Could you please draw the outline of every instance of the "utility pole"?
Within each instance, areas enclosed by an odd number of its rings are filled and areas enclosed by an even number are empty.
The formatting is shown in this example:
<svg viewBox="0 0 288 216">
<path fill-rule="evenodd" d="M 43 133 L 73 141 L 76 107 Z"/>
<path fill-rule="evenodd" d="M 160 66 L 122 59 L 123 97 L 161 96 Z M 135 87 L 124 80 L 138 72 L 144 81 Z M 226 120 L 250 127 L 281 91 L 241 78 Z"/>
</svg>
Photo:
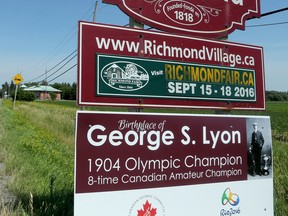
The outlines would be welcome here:
<svg viewBox="0 0 288 216">
<path fill-rule="evenodd" d="M 47 79 L 47 68 L 45 71 L 45 93 L 44 98 L 46 101 L 47 97 L 47 84 L 48 86 Z"/>
<path fill-rule="evenodd" d="M 96 14 L 98 6 L 98 0 L 95 2 L 95 6 L 93 16 L 93 22 L 96 22 Z"/>
<path fill-rule="evenodd" d="M 129 27 L 131 28 L 135 28 L 144 29 L 144 24 L 139 22 L 133 18 L 131 17 L 129 17 Z"/>
</svg>

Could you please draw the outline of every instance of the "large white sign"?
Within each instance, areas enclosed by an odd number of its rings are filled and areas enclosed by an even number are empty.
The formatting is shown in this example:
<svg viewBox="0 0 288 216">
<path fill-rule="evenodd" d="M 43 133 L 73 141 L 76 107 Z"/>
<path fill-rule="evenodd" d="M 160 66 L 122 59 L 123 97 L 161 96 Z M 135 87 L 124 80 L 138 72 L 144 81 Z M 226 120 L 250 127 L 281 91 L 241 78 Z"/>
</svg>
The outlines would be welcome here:
<svg viewBox="0 0 288 216">
<path fill-rule="evenodd" d="M 76 215 L 98 215 L 161 216 L 190 215 L 218 215 L 222 216 L 233 215 L 246 216 L 265 215 L 269 216 L 273 215 L 273 183 L 271 126 L 269 117 L 249 116 L 182 115 L 171 114 L 94 112 L 77 111 L 76 139 L 74 211 Z"/>
</svg>

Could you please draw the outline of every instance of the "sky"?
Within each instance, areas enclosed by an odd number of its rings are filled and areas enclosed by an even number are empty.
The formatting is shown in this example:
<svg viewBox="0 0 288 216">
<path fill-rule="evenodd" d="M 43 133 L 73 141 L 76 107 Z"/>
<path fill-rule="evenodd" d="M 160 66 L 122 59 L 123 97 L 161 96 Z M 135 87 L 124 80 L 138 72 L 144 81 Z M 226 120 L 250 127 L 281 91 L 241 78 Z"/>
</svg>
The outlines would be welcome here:
<svg viewBox="0 0 288 216">
<path fill-rule="evenodd" d="M 73 67 L 77 62 L 76 52 L 78 41 L 78 20 L 93 21 L 93 14 L 95 7 L 95 0 L 25 0 L 0 0 L 0 84 L 9 83 L 16 74 L 20 73 L 24 79 L 24 82 L 39 82 L 46 79 L 50 83 L 72 83 L 77 81 L 77 67 Z M 228 36 L 228 40 L 232 42 L 261 46 L 264 48 L 264 58 L 266 90 L 288 91 L 288 9 L 286 11 L 258 19 L 254 19 L 246 21 L 246 27 L 244 31 L 238 29 Z M 129 24 L 129 19 L 117 6 L 105 4 L 99 0 L 96 12 L 96 22 L 99 23 L 123 26 Z M 261 14 L 288 7 L 288 0 L 261 0 Z M 67 60 L 70 60 L 63 68 L 59 69 Z M 57 67 L 53 68 L 64 59 L 67 59 Z M 284 24 L 275 24 L 284 22 Z"/>
</svg>

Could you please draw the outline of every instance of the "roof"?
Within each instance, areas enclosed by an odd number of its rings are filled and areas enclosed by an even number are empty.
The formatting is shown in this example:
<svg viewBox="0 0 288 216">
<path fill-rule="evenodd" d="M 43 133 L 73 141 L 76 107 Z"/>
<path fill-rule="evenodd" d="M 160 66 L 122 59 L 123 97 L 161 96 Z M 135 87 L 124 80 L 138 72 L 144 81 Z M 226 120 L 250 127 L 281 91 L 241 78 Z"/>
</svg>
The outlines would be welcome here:
<svg viewBox="0 0 288 216">
<path fill-rule="evenodd" d="M 25 91 L 30 91 L 45 92 L 61 92 L 63 91 L 54 88 L 50 86 L 46 86 L 43 85 L 39 86 L 33 86 L 26 88 L 22 89 Z"/>
</svg>

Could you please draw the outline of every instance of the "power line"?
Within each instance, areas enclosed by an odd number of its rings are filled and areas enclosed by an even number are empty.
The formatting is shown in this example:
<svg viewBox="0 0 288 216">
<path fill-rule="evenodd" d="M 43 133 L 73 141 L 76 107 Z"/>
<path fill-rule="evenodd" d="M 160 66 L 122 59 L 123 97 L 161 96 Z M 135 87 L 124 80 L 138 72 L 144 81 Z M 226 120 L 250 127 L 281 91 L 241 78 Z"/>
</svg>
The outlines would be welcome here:
<svg viewBox="0 0 288 216">
<path fill-rule="evenodd" d="M 52 51 L 48 54 L 46 58 L 39 62 L 38 64 L 31 68 L 31 73 L 32 73 L 37 70 L 39 70 L 43 64 L 46 64 L 52 60 L 59 51 L 63 49 L 63 48 L 77 33 L 77 28 L 78 24 L 76 24 L 70 32 L 60 41 Z M 84 15 L 79 19 L 83 19 L 85 20 L 86 18 L 90 19 L 91 15 L 89 15 L 92 10 L 93 10 L 94 4 L 95 3 L 93 3 Z M 32 80 L 33 81 L 45 75 L 45 72 L 44 74 Z"/>
<path fill-rule="evenodd" d="M 272 15 L 283 12 L 288 10 L 288 7 L 287 7 L 285 8 L 284 8 L 276 10 L 261 14 L 260 16 L 261 18 L 263 17 Z M 279 25 L 288 24 L 288 21 L 284 21 L 286 22 L 269 23 L 256 25 L 245 26 L 248 27 L 259 27 L 270 26 Z M 247 19 L 248 20 L 254 19 L 257 17 L 255 17 Z"/>
<path fill-rule="evenodd" d="M 273 11 L 262 14 L 261 13 L 261 17 L 267 16 L 282 12 L 288 10 L 288 7 L 284 8 Z"/>
<path fill-rule="evenodd" d="M 77 56 L 77 52 L 75 55 L 64 64 L 58 69 L 53 73 L 51 74 L 47 77 L 46 78 L 46 79 L 49 78 L 55 74 L 59 71 L 71 61 Z"/>
<path fill-rule="evenodd" d="M 284 22 L 272 23 L 261 24 L 257 25 L 253 25 L 247 26 L 245 27 L 259 27 L 272 26 L 279 25 L 288 24 L 288 21 Z"/>
<path fill-rule="evenodd" d="M 46 75 L 47 73 L 48 72 L 49 72 L 54 69 L 66 60 L 76 52 L 77 52 L 77 49 L 75 50 L 62 60 L 54 66 L 47 71 L 44 72 L 44 73 L 37 77 L 27 82 L 31 82 L 37 80 L 42 77 Z M 73 59 L 75 57 L 74 55 Z"/>
<path fill-rule="evenodd" d="M 276 10 L 261 14 L 260 16 L 261 18 L 267 16 L 282 12 L 286 11 L 287 9 L 288 11 L 288 7 L 284 8 Z M 259 17 L 251 17 L 253 18 L 249 18 L 246 20 L 251 20 Z"/>
<path fill-rule="evenodd" d="M 76 66 L 77 66 L 77 63 L 75 64 L 71 67 L 62 73 L 60 74 L 56 77 L 46 82 L 48 82 L 48 83 L 52 81 L 53 81 L 66 73 L 72 69 Z"/>
<path fill-rule="evenodd" d="M 76 31 L 75 33 L 75 28 L 77 28 L 78 24 L 73 27 L 73 28 L 65 38 L 58 44 L 54 50 L 55 52 L 52 57 L 52 51 L 51 53 L 51 57 L 45 61 L 44 59 L 40 64 L 44 63 L 44 60 L 46 63 L 50 61 L 55 54 L 59 52 L 64 46 L 65 45 L 66 45 L 68 41 L 72 39 L 72 37 L 78 32 Z M 39 76 L 29 81 L 30 82 L 35 81 L 33 80 L 37 80 L 40 78 L 44 76 L 49 72 L 54 69 L 58 66 L 68 58 L 75 52 L 77 52 L 77 49 L 68 56 L 67 57 L 47 71 Z M 82 19 L 84 19 L 84 21 L 87 17 L 88 20 L 91 18 L 92 14 L 90 14 L 90 12 L 93 8 L 95 4 L 93 3 L 88 11 L 83 15 Z M 99 9 L 101 10 L 108 6 L 109 5 L 106 5 L 102 7 Z M 69 39 L 68 36 L 70 35 L 71 35 Z M 34 72 L 36 70 L 35 68 Z M 39 65 L 38 68 L 40 67 Z M 73 33 L 75 34 L 72 34 Z"/>
<path fill-rule="evenodd" d="M 40 78 L 46 74 L 45 72 L 44 74 L 42 74 L 39 76 L 33 79 L 28 81 L 28 82 L 32 82 Z"/>
<path fill-rule="evenodd" d="M 56 65 L 47 71 L 48 72 L 49 72 L 55 68 L 63 62 L 73 54 L 78 51 L 77 50 L 77 49 L 74 51 L 65 58 L 60 62 Z"/>
</svg>

